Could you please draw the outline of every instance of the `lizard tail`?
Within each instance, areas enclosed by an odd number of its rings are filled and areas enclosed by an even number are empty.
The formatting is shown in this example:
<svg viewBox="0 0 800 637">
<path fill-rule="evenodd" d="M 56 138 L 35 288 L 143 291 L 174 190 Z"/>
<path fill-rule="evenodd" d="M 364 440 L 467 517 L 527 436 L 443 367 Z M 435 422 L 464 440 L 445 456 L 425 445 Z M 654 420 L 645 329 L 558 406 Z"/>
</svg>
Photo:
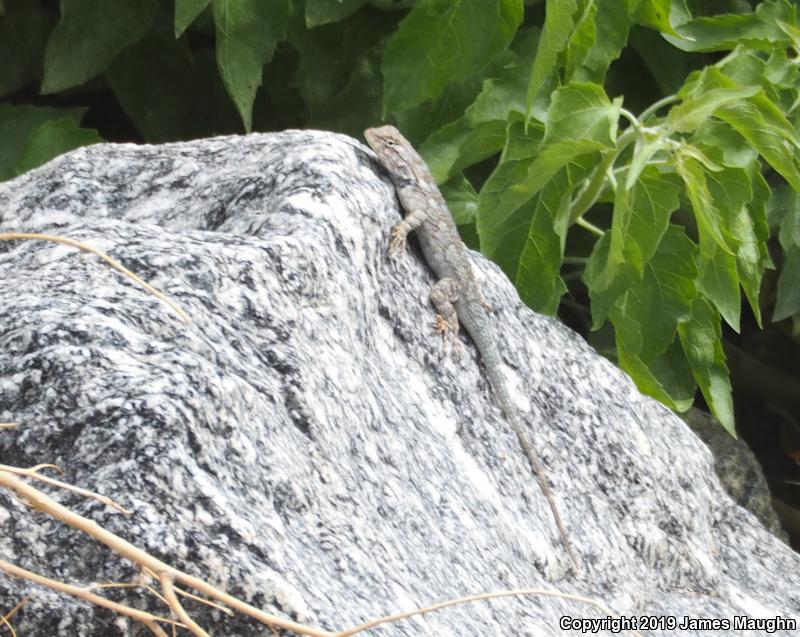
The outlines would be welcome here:
<svg viewBox="0 0 800 637">
<path fill-rule="evenodd" d="M 502 362 L 496 345 L 490 331 L 486 329 L 486 318 L 479 318 L 476 322 L 485 324 L 479 329 L 472 329 L 471 323 L 475 317 L 471 317 L 462 321 L 479 350 L 489 379 L 502 411 L 516 434 L 523 449 L 528 458 L 530 466 L 538 481 L 541 490 L 547 500 L 560 534 L 562 542 L 575 568 L 576 572 L 580 572 L 580 565 L 549 484 L 539 455 L 529 437 L 502 374 Z"/>
</svg>

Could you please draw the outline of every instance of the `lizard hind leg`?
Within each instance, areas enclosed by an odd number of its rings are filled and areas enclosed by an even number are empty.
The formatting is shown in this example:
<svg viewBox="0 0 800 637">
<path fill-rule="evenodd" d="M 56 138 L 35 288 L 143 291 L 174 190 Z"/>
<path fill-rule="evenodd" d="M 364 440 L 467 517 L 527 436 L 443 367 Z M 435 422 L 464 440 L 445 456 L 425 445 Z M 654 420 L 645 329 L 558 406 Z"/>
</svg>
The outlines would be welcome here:
<svg viewBox="0 0 800 637">
<path fill-rule="evenodd" d="M 430 299 L 437 311 L 434 324 L 434 328 L 442 337 L 443 344 L 442 353 L 443 358 L 447 356 L 448 344 L 452 346 L 453 357 L 457 359 L 461 359 L 461 344 L 458 338 L 459 324 L 456 309 L 454 304 L 459 298 L 457 282 L 451 278 L 442 278 L 431 288 Z"/>
</svg>

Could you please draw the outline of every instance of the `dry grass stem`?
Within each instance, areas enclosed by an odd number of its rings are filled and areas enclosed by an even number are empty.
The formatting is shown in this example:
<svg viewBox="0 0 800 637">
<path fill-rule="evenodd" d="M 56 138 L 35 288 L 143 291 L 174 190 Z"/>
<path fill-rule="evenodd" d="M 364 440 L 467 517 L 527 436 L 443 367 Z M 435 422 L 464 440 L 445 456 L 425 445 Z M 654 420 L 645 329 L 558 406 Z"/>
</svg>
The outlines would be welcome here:
<svg viewBox="0 0 800 637">
<path fill-rule="evenodd" d="M 67 245 L 98 256 L 110 266 L 139 285 L 149 293 L 165 303 L 177 313 L 185 323 L 191 323 L 191 318 L 175 302 L 114 259 L 105 253 L 86 244 L 69 238 L 46 234 L 34 233 L 7 232 L 0 234 L 0 240 L 43 240 Z"/>
<path fill-rule="evenodd" d="M 141 622 L 157 637 L 169 637 L 158 622 L 171 624 L 174 637 L 178 627 L 185 628 L 198 637 L 209 637 L 208 633 L 189 616 L 178 598 L 179 594 L 232 615 L 234 609 L 268 626 L 275 636 L 278 628 L 313 637 L 349 637 L 385 624 L 471 602 L 513 596 L 548 596 L 590 605 L 609 616 L 619 616 L 595 600 L 587 597 L 542 589 L 524 589 L 478 594 L 445 601 L 422 608 L 381 617 L 344 630 L 332 632 L 305 625 L 267 613 L 217 589 L 203 580 L 179 571 L 138 548 L 92 521 L 61 505 L 42 492 L 17 477 L 21 476 L 33 478 L 96 500 L 129 514 L 129 512 L 104 496 L 40 475 L 38 471 L 43 468 L 56 466 L 43 464 L 27 469 L 0 465 L 0 486 L 11 490 L 35 509 L 43 511 L 67 525 L 82 531 L 141 568 L 143 577 L 158 580 L 161 588 L 161 594 L 145 582 L 96 584 L 88 587 L 78 587 L 34 573 L 0 559 L 0 570 L 14 577 L 22 578 L 74 596 Z M 165 602 L 177 620 L 158 616 L 107 599 L 92 592 L 92 588 L 143 587 Z M 8 627 L 13 637 L 17 634 L 8 619 L 26 602 L 27 597 L 4 616 L 0 617 L 0 624 Z M 225 607 L 177 588 L 175 582 L 188 586 L 229 607 Z M 16 423 L 1 423 L 0 428 L 8 428 Z M 641 637 L 641 633 L 632 629 L 631 634 Z"/>
<path fill-rule="evenodd" d="M 26 469 L 0 464 L 0 471 L 6 471 L 14 474 L 32 478 L 53 486 L 60 488 L 97 501 L 105 505 L 113 508 L 127 515 L 132 515 L 131 511 L 113 501 L 109 498 L 93 492 L 40 474 L 38 471 L 43 468 L 59 468 L 55 465 L 45 464 Z"/>
<path fill-rule="evenodd" d="M 519 590 L 500 591 L 473 595 L 445 601 L 423 608 L 399 613 L 375 619 L 355 627 L 335 633 L 335 637 L 346 637 L 369 630 L 383 624 L 397 621 L 410 617 L 436 611 L 453 606 L 476 601 L 513 596 L 526 596 L 530 595 L 554 597 L 591 605 L 607 615 L 618 617 L 618 615 L 595 600 L 590 598 L 543 589 L 517 589 Z M 638 631 L 632 630 L 632 634 L 642 637 Z"/>
<path fill-rule="evenodd" d="M 9 472 L 0 470 L 0 487 L 11 489 L 34 508 L 45 512 L 67 525 L 80 530 L 118 554 L 141 567 L 159 575 L 159 580 L 163 583 L 165 576 L 170 578 L 170 582 L 179 582 L 204 594 L 267 625 L 273 625 L 303 635 L 314 637 L 334 637 L 335 633 L 312 627 L 267 613 L 223 592 L 201 579 L 182 572 L 157 559 L 92 521 L 70 510 Z M 91 594 L 106 605 L 114 603 L 83 589 L 45 578 L 43 579 L 57 585 L 50 587 L 67 592 L 80 591 L 84 599 Z M 147 613 L 147 621 L 164 621 Z M 171 608 L 179 616 L 177 608 Z M 41 577 L 31 572 L 32 576 Z"/>
<path fill-rule="evenodd" d="M 169 637 L 167 634 L 157 623 L 149 621 L 143 621 L 142 623 L 153 632 L 156 637 Z M 174 623 L 172 626 L 172 631 L 173 637 L 177 636 L 176 635 L 176 629 Z"/>
<path fill-rule="evenodd" d="M 156 616 L 150 613 L 121 604 L 95 594 L 86 588 L 72 585 L 37 574 L 0 559 L 0 569 L 9 575 L 28 580 L 71 595 L 142 622 L 162 622 L 180 624 L 169 618 Z"/>
<path fill-rule="evenodd" d="M 174 587 L 176 593 L 179 595 L 216 609 L 231 617 L 235 616 L 235 613 L 230 609 L 222 605 L 193 594 L 178 587 Z"/>
<path fill-rule="evenodd" d="M 232 617 L 236 614 L 232 610 L 221 604 L 216 603 L 212 601 L 193 594 L 178 587 L 174 587 L 175 592 L 179 595 L 203 604 L 220 611 Z M 155 589 L 145 583 L 144 586 L 154 594 L 162 599 L 166 604 L 166 601 Z M 144 575 L 155 580 L 159 579 L 154 574 L 145 569 L 144 570 Z"/>
<path fill-rule="evenodd" d="M 17 611 L 21 608 L 28 602 L 29 598 L 30 597 L 26 596 L 16 604 L 10 611 L 0 618 L 0 624 L 7 626 L 12 636 L 13 637 L 17 637 L 17 634 L 13 626 L 9 621 Z"/>
<path fill-rule="evenodd" d="M 168 602 L 160 592 L 145 582 L 134 581 L 136 582 L 125 582 L 119 583 L 111 582 L 100 584 L 93 584 L 86 588 L 91 590 L 111 588 L 143 588 L 159 599 L 168 606 Z M 229 608 L 192 594 L 175 586 L 175 591 L 178 595 L 182 596 L 220 611 L 231 617 L 235 615 Z"/>
<path fill-rule="evenodd" d="M 12 636 L 13 637 L 17 637 L 17 634 L 13 626 L 8 620 L 6 616 L 2 616 L 4 617 L 0 617 L 0 625 L 5 625 L 9 630 Z"/>
<path fill-rule="evenodd" d="M 195 635 L 199 637 L 210 637 L 210 635 L 191 619 L 178 599 L 175 593 L 172 579 L 168 573 L 160 573 L 159 580 L 163 594 L 170 608 L 187 628 Z"/>
</svg>

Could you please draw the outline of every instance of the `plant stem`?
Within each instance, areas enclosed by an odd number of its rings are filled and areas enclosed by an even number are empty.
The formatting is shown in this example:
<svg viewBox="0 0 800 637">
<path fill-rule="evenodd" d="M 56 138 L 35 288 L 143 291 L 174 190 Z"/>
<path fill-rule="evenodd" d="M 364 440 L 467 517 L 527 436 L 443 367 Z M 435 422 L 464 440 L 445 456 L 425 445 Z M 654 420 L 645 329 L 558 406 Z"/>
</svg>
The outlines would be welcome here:
<svg viewBox="0 0 800 637">
<path fill-rule="evenodd" d="M 621 153 L 636 137 L 638 131 L 633 126 L 621 134 L 617 140 L 617 146 L 615 150 L 607 154 L 595 169 L 586 186 L 573 203 L 569 223 L 577 223 L 585 212 L 595 203 L 604 186 L 607 172 Z"/>
<path fill-rule="evenodd" d="M 604 236 L 605 232 L 601 229 L 593 224 L 587 221 L 582 217 L 576 219 L 575 223 L 579 226 L 596 235 L 600 237 Z"/>
<path fill-rule="evenodd" d="M 679 100 L 678 95 L 672 94 L 657 101 L 642 112 L 639 117 L 639 121 L 642 122 L 650 116 L 654 114 L 663 107 Z"/>
</svg>

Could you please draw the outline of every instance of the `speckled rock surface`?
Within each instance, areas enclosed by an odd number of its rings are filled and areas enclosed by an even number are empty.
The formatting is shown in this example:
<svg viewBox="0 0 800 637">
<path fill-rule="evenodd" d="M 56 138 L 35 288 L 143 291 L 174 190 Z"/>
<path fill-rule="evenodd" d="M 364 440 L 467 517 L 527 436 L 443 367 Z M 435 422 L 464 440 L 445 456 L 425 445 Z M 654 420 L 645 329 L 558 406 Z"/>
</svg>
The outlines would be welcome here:
<svg viewBox="0 0 800 637">
<path fill-rule="evenodd" d="M 752 451 L 742 439 L 735 439 L 727 433 L 715 418 L 706 412 L 693 408 L 684 415 L 684 419 L 690 427 L 703 441 L 714 456 L 715 471 L 727 493 L 739 504 L 755 515 L 764 526 L 788 544 L 788 535 L 781 526 L 779 518 L 772 506 L 769 487 L 761 467 Z"/>
<path fill-rule="evenodd" d="M 153 554 L 265 609 L 331 630 L 357 624 L 371 617 L 460 595 L 507 588 L 542 586 L 595 597 L 625 616 L 800 618 L 800 558 L 722 492 L 709 453 L 682 421 L 637 391 L 632 382 L 561 324 L 525 309 L 500 270 L 474 254 L 473 261 L 495 315 L 509 379 L 541 455 L 585 571 L 574 576 L 528 462 L 494 401 L 470 344 L 462 361 L 440 361 L 427 295 L 432 276 L 413 249 L 391 261 L 385 255 L 389 230 L 399 217 L 393 192 L 364 147 L 345 137 L 315 132 L 286 132 L 152 147 L 102 145 L 78 150 L 0 187 L 0 229 L 58 233 L 103 249 L 175 299 L 194 319 L 189 325 L 95 258 L 67 247 L 31 241 L 0 244 L 0 420 L 18 420 L 19 430 L 0 432 L 0 463 L 24 466 L 52 461 L 64 467 L 66 480 L 111 496 L 134 511 L 129 518 L 68 493 L 55 497 Z M 133 579 L 135 570 L 110 552 L 2 493 L 0 497 L 0 558 L 75 584 Z M 560 617 L 600 618 L 595 609 L 551 598 L 522 598 L 462 606 L 383 628 L 374 634 L 389 636 L 579 634 L 561 631 Z M 19 635 L 144 635 L 146 629 L 101 610 L 0 574 L 0 613 L 31 591 L 32 599 L 13 619 Z M 192 606 L 196 618 L 215 635 L 269 635 L 249 621 Z M 127 590 L 106 593 L 139 606 L 160 609 L 152 598 Z M 713 632 L 673 629 L 661 634 L 759 634 L 731 629 Z"/>
</svg>

